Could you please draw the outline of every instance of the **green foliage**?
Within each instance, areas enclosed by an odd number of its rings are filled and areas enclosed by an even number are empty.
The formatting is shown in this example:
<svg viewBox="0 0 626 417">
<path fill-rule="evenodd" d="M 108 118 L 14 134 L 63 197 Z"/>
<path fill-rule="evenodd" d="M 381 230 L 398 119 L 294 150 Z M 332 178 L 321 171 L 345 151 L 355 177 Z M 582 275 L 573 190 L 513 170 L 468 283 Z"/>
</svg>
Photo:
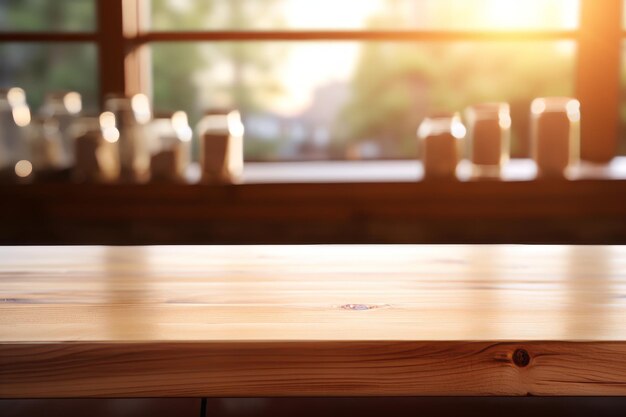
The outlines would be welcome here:
<svg viewBox="0 0 626 417">
<path fill-rule="evenodd" d="M 95 110 L 97 103 L 97 86 L 96 49 L 94 45 L 86 44 L 68 44 L 50 43 L 43 45 L 23 44 L 11 43 L 9 44 L 0 44 L 0 56 L 5 57 L 3 67 L 0 71 L 0 83 L 4 87 L 18 86 L 25 89 L 30 106 L 35 110 L 42 104 L 45 94 L 50 91 L 73 90 L 81 93 L 87 110 L 91 111 Z"/>
<path fill-rule="evenodd" d="M 154 91 L 155 105 L 169 110 L 182 109 L 189 113 L 192 121 L 196 122 L 203 111 L 213 107 L 236 108 L 244 112 L 261 109 L 268 96 L 280 91 L 280 85 L 273 73 L 281 52 L 266 44 L 226 42 L 216 42 L 211 44 L 185 43 L 162 43 L 153 45 Z M 280 19 L 273 7 L 275 0 L 259 2 L 245 2 L 241 0 L 219 0 L 186 2 L 182 8 L 167 0 L 152 0 L 152 23 L 157 30 L 218 30 L 238 28 L 251 28 L 258 24 L 280 24 Z M 209 71 L 216 70 L 229 73 L 227 77 L 219 76 Z M 199 80 L 208 76 L 213 78 L 207 86 Z"/>
<path fill-rule="evenodd" d="M 565 42 L 457 42 L 451 43 L 433 42 L 411 43 L 371 42 L 364 45 L 352 84 L 353 94 L 335 129 L 336 146 L 342 143 L 356 143 L 379 138 L 387 157 L 404 157 L 415 153 L 415 133 L 421 120 L 429 113 L 461 111 L 471 104 L 490 101 L 509 101 L 516 107 L 524 105 L 526 113 L 534 96 L 573 95 L 574 59 L 572 44 Z M 372 28 L 409 25 L 402 20 L 409 18 L 398 13 L 396 1 L 389 0 L 388 15 L 378 16 L 369 23 Z M 527 125 L 519 122 L 514 124 L 514 142 L 527 136 Z M 444 7 L 439 7 L 441 22 L 429 22 L 435 27 L 442 27 L 448 24 Z"/>
<path fill-rule="evenodd" d="M 45 30 L 76 31 L 93 31 L 95 27 L 95 11 L 94 0 L 0 0 L 0 11 L 4 11 L 6 15 L 0 18 L 0 28 L 10 30 L 26 30 L 30 31 Z"/>
<path fill-rule="evenodd" d="M 2 60 L 0 67 L 0 82 L 4 87 L 19 86 L 26 90 L 30 105 L 35 110 L 41 105 L 46 92 L 57 90 L 75 90 L 81 92 L 87 108 L 92 110 L 96 107 L 97 85 L 96 47 L 90 44 L 72 43 L 50 43 L 42 44 L 6 43 L 0 45 L 0 56 Z M 0 27 L 9 30 L 58 30 L 69 31 L 80 30 L 89 31 L 95 29 L 94 0 L 3 0 L 0 4 Z"/>
</svg>

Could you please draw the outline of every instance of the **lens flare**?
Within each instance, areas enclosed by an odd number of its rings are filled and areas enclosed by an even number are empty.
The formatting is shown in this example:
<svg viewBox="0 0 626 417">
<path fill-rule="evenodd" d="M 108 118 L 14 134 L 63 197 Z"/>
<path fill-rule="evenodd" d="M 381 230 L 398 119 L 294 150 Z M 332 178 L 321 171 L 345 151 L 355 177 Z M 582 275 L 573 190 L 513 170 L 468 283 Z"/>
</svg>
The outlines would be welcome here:
<svg viewBox="0 0 626 417">
<path fill-rule="evenodd" d="M 546 109 L 546 104 L 545 99 L 534 99 L 531 105 L 531 111 L 532 113 L 537 115 L 543 113 Z"/>
<path fill-rule="evenodd" d="M 13 108 L 12 113 L 14 121 L 19 127 L 25 127 L 29 125 L 31 121 L 31 115 L 30 110 L 27 105 L 22 105 Z"/>
<path fill-rule="evenodd" d="M 119 140 L 120 136 L 119 130 L 117 128 L 113 127 L 107 127 L 102 129 L 102 133 L 103 137 L 107 142 L 111 143 L 115 143 Z"/>
<path fill-rule="evenodd" d="M 576 121 L 580 121 L 581 116 L 580 107 L 580 102 L 577 100 L 570 100 L 566 105 L 566 109 L 568 116 L 569 119 L 574 122 Z"/>
<path fill-rule="evenodd" d="M 15 168 L 15 173 L 18 177 L 23 178 L 25 178 L 31 175 L 33 171 L 33 167 L 31 162 L 27 160 L 21 160 L 16 163 Z"/>
<path fill-rule="evenodd" d="M 9 103 L 12 107 L 18 107 L 26 104 L 26 97 L 25 93 L 23 89 L 14 87 L 8 90 L 7 95 L 7 99 Z"/>
<path fill-rule="evenodd" d="M 137 94 L 132 97 L 131 102 L 131 106 L 136 118 L 137 122 L 141 124 L 145 124 L 150 121 L 152 117 L 149 100 L 147 96 L 143 94 Z"/>
<path fill-rule="evenodd" d="M 460 120 L 455 120 L 452 122 L 451 129 L 451 135 L 458 139 L 461 139 L 465 137 L 467 132 L 466 128 Z"/>
<path fill-rule="evenodd" d="M 110 112 L 103 112 L 100 116 L 99 118 L 99 122 L 102 129 L 110 128 L 116 126 L 116 119 L 114 113 Z"/>
<path fill-rule="evenodd" d="M 63 98 L 63 103 L 67 110 L 71 114 L 79 114 L 82 110 L 82 99 L 80 94 L 76 92 L 68 92 Z"/>
<path fill-rule="evenodd" d="M 186 142 L 191 141 L 193 135 L 193 131 L 189 125 L 187 115 L 184 111 L 178 111 L 173 114 L 171 120 L 172 126 L 175 131 L 177 136 L 181 141 Z"/>
<path fill-rule="evenodd" d="M 227 116 L 228 129 L 231 135 L 239 137 L 244 135 L 244 126 L 241 120 L 240 112 L 236 111 L 231 111 Z"/>
</svg>

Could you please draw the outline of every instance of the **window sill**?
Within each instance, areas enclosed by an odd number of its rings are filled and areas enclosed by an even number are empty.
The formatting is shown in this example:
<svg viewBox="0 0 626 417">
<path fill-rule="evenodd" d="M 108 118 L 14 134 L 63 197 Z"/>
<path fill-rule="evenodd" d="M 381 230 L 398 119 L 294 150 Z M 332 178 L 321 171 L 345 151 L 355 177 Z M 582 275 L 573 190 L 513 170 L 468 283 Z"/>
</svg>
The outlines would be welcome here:
<svg viewBox="0 0 626 417">
<path fill-rule="evenodd" d="M 414 182 L 423 180 L 423 168 L 420 161 L 410 160 L 394 160 L 392 161 L 330 161 L 308 162 L 250 162 L 245 164 L 243 182 L 248 184 L 267 183 L 346 183 L 355 182 L 359 183 L 398 182 Z M 570 179 L 576 180 L 589 179 L 626 180 L 626 157 L 616 157 L 609 165 L 597 165 L 589 163 L 584 163 L 570 174 Z M 529 159 L 513 159 L 503 168 L 502 181 L 533 181 L 536 177 L 536 167 L 533 161 Z M 467 161 L 463 161 L 459 166 L 456 174 L 461 181 L 471 181 L 471 167 Z M 199 178 L 199 168 L 195 165 L 190 171 L 190 182 L 197 182 Z"/>
<path fill-rule="evenodd" d="M 603 167 L 583 166 L 575 181 L 534 181 L 533 163 L 524 160 L 512 161 L 505 173 L 506 181 L 419 181 L 421 167 L 417 161 L 262 163 L 247 163 L 244 183 L 230 186 L 162 184 L 126 185 L 67 184 L 60 183 L 0 186 L 0 218 L 4 219 L 0 232 L 0 244 L 245 244 L 382 243 L 557 243 L 580 244 L 626 244 L 626 158 L 616 158 L 610 165 Z"/>
</svg>

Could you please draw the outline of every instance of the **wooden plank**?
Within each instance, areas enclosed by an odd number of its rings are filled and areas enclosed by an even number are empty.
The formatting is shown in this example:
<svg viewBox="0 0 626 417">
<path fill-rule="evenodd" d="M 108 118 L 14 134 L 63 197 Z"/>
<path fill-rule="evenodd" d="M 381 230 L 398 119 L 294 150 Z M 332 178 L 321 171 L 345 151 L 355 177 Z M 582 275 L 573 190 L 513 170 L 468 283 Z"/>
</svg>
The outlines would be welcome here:
<svg viewBox="0 0 626 417">
<path fill-rule="evenodd" d="M 435 396 L 620 395 L 625 395 L 626 368 L 625 349 L 623 344 L 565 343 L 403 342 L 354 342 L 255 343 L 235 344 L 231 343 L 87 344 L 0 346 L 0 365 L 5 378 L 0 384 L 0 396 L 5 397 L 162 397 L 353 396 L 407 396 L 424 395 Z M 524 366 L 516 365 L 513 355 L 521 349 L 530 353 L 530 363 Z"/>
<path fill-rule="evenodd" d="M 0 397 L 267 396 L 498 395 L 626 395 L 626 247 L 610 246 L 370 246 L 56 247 L 0 247 Z"/>
</svg>

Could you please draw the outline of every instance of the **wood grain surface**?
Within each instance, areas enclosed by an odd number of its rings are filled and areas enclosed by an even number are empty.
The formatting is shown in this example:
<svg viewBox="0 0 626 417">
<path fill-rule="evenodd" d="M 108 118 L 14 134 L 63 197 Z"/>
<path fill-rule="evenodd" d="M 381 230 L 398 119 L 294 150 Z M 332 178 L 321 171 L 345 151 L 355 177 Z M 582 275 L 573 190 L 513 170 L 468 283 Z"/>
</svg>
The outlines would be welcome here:
<svg viewBox="0 0 626 417">
<path fill-rule="evenodd" d="M 0 247 L 0 397 L 291 396 L 470 395 L 626 395 L 626 247 L 612 246 L 368 246 L 61 247 Z"/>
</svg>

